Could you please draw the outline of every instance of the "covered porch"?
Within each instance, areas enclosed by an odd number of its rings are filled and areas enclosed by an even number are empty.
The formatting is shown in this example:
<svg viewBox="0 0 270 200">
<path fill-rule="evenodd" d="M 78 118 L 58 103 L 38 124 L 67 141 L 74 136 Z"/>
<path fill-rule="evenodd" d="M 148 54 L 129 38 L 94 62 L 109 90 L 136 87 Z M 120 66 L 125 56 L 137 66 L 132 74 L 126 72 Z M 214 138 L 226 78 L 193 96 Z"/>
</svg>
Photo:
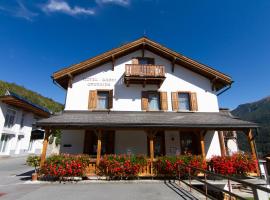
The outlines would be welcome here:
<svg viewBox="0 0 270 200">
<path fill-rule="evenodd" d="M 46 129 L 46 131 L 41 159 L 41 165 L 43 165 L 46 155 L 46 149 L 51 130 L 56 129 L 61 129 L 63 136 L 61 147 L 61 153 L 81 154 L 82 153 L 91 155 L 93 157 L 92 162 L 89 167 L 89 174 L 95 173 L 96 168 L 99 164 L 102 155 L 111 154 L 145 155 L 149 158 L 146 166 L 141 171 L 140 175 L 154 175 L 152 167 L 156 157 L 162 156 L 183 155 L 189 154 L 196 155 L 201 155 L 205 160 L 210 158 L 214 155 L 220 155 L 224 156 L 228 154 L 224 140 L 223 132 L 240 131 L 247 136 L 251 148 L 252 156 L 257 159 L 253 133 L 252 132 L 258 125 L 238 119 L 230 115 L 227 110 L 215 113 L 195 113 L 191 112 L 185 113 L 161 112 L 100 112 L 78 111 L 65 111 L 60 115 L 56 115 L 50 118 L 39 121 L 38 125 Z M 257 172 L 259 175 L 259 168 Z"/>
</svg>

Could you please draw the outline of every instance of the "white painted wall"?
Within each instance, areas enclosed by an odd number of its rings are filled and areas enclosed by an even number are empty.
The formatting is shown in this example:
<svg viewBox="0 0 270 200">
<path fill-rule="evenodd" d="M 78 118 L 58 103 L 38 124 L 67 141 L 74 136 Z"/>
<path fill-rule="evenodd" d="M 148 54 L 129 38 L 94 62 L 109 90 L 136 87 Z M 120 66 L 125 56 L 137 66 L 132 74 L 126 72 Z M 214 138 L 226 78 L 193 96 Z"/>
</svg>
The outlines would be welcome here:
<svg viewBox="0 0 270 200">
<path fill-rule="evenodd" d="M 146 90 L 153 90 L 166 91 L 168 94 L 168 103 L 169 111 L 172 111 L 171 100 L 171 91 L 191 91 L 197 93 L 198 105 L 198 111 L 203 112 L 219 112 L 217 96 L 212 90 L 210 81 L 206 78 L 183 67 L 176 65 L 174 74 L 171 71 L 171 62 L 163 58 L 148 51 L 145 52 L 145 57 L 154 57 L 156 65 L 165 65 L 166 78 L 160 88 L 155 85 L 148 85 L 144 88 L 140 85 L 131 84 L 128 88 L 123 81 L 123 77 L 125 70 L 125 64 L 131 64 L 132 57 L 141 56 L 141 51 L 137 51 L 130 54 L 117 59 L 116 58 L 114 71 L 112 71 L 112 63 L 108 63 L 101 65 L 101 66 L 74 77 L 72 88 L 68 88 L 66 101 L 65 110 L 88 110 L 88 100 L 89 90 L 102 89 L 114 89 L 113 110 L 130 111 L 141 111 L 141 91 Z M 92 85 L 94 79 L 98 80 L 98 82 L 102 82 L 102 79 L 107 79 L 109 78 L 114 80 L 107 85 L 97 86 Z"/>
<path fill-rule="evenodd" d="M 205 147 L 206 157 L 207 159 L 212 158 L 210 157 L 217 155 L 215 156 L 221 155 L 220 146 L 218 135 L 218 132 L 216 131 L 208 131 L 205 136 Z"/>
<path fill-rule="evenodd" d="M 62 130 L 61 144 L 60 151 L 62 153 L 76 154 L 80 154 L 83 153 L 84 147 L 84 141 L 85 131 L 83 130 Z M 63 146 L 67 144 L 73 145 L 70 147 L 65 147 Z"/>
</svg>

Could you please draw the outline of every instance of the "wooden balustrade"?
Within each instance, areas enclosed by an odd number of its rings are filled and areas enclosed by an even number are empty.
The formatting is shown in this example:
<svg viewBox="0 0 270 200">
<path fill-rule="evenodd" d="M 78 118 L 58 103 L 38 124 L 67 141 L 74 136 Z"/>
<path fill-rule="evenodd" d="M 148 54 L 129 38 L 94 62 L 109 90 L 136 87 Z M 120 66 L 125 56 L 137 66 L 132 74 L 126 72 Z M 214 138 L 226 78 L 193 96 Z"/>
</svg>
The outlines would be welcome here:
<svg viewBox="0 0 270 200">
<path fill-rule="evenodd" d="M 139 170 L 139 175 L 140 177 L 151 176 L 155 176 L 156 174 L 156 173 L 153 168 L 153 162 L 155 162 L 155 159 L 152 163 L 150 159 L 149 158 L 144 166 L 143 164 Z M 96 159 L 92 159 L 94 160 L 91 160 L 89 165 L 86 169 L 86 175 L 89 176 L 93 176 L 97 175 L 97 170 Z"/>
<path fill-rule="evenodd" d="M 165 77 L 165 67 L 161 65 L 149 65 L 131 64 L 126 64 L 125 67 L 125 76 L 131 76 L 148 77 Z"/>
</svg>

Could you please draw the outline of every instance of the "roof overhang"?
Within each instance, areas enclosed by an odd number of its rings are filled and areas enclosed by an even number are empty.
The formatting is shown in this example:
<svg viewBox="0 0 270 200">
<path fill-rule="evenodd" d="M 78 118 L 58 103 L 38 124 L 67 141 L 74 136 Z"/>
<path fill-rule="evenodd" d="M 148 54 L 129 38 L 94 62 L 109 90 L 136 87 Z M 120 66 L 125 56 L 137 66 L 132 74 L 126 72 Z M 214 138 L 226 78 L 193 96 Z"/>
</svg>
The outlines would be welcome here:
<svg viewBox="0 0 270 200">
<path fill-rule="evenodd" d="M 184 113 L 178 112 L 144 112 L 122 111 L 101 112 L 81 111 L 65 111 L 60 115 L 55 115 L 47 119 L 38 120 L 37 125 L 44 128 L 61 129 L 95 129 L 99 128 L 110 129 L 145 129 L 149 128 L 162 129 L 191 129 L 224 130 L 241 130 L 259 127 L 257 124 L 239 119 L 223 112 L 190 112 Z"/>
<path fill-rule="evenodd" d="M 31 112 L 35 114 L 40 117 L 48 118 L 50 116 L 50 112 L 48 112 L 22 99 L 12 95 L 6 95 L 4 96 L 0 96 L 0 101 L 1 101 L 6 104 L 19 108 L 20 108 L 26 111 Z"/>
<path fill-rule="evenodd" d="M 111 62 L 115 59 L 124 55 L 126 55 L 137 50 L 142 49 L 148 50 L 158 55 L 167 59 L 176 64 L 178 64 L 188 69 L 208 78 L 210 80 L 214 83 L 217 90 L 223 89 L 222 88 L 232 84 L 232 80 L 231 77 L 212 68 L 182 55 L 153 41 L 145 37 L 139 39 L 111 50 L 82 62 L 75 64 L 63 69 L 56 72 L 52 75 L 53 80 L 55 81 L 64 88 L 67 89 L 70 77 L 77 75 L 96 67 L 107 62 Z"/>
</svg>

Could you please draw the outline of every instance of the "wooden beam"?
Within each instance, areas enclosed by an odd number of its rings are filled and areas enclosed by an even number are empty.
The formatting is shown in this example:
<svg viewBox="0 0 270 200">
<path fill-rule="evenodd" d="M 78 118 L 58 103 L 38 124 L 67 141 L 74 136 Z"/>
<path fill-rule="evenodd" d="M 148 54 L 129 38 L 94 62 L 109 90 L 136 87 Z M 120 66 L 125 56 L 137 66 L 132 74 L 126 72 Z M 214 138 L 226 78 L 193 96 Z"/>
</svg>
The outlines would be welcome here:
<svg viewBox="0 0 270 200">
<path fill-rule="evenodd" d="M 257 175 L 260 176 L 260 173 L 258 160 L 256 150 L 254 138 L 252 134 L 252 129 L 249 129 L 246 133 L 248 141 L 250 146 L 252 158 L 257 162 L 256 169 Z"/>
<path fill-rule="evenodd" d="M 114 71 L 115 63 L 115 58 L 113 54 L 112 56 L 112 71 Z"/>
<path fill-rule="evenodd" d="M 102 135 L 102 131 L 100 128 L 97 132 L 97 138 L 98 136 L 97 145 L 97 154 L 96 165 L 98 166 L 100 161 L 101 155 L 101 148 L 102 142 L 101 141 Z"/>
<path fill-rule="evenodd" d="M 143 43 L 142 48 L 142 58 L 144 58 L 145 52 L 145 43 Z"/>
<path fill-rule="evenodd" d="M 68 85 L 69 88 L 72 88 L 73 81 L 73 77 L 72 74 L 68 74 L 69 78 Z"/>
<path fill-rule="evenodd" d="M 172 61 L 172 72 L 174 72 L 175 65 L 176 59 L 176 57 L 174 57 Z"/>
<path fill-rule="evenodd" d="M 218 131 L 218 134 L 220 146 L 221 156 L 226 156 L 225 144 L 224 139 L 223 131 Z"/>
<path fill-rule="evenodd" d="M 207 131 L 200 131 L 200 137 L 201 151 L 202 156 L 204 160 L 206 160 L 205 145 L 204 139 L 205 133 Z"/>
<path fill-rule="evenodd" d="M 48 140 L 51 132 L 50 133 L 50 129 L 45 129 L 45 137 L 43 143 L 42 154 L 41 152 L 40 167 L 42 167 L 44 165 L 46 157 L 46 153 L 48 144 Z"/>
<path fill-rule="evenodd" d="M 214 91 L 216 90 L 216 82 L 218 79 L 216 76 L 215 78 L 211 80 L 211 82 L 212 88 L 211 86 L 213 92 Z"/>
</svg>

